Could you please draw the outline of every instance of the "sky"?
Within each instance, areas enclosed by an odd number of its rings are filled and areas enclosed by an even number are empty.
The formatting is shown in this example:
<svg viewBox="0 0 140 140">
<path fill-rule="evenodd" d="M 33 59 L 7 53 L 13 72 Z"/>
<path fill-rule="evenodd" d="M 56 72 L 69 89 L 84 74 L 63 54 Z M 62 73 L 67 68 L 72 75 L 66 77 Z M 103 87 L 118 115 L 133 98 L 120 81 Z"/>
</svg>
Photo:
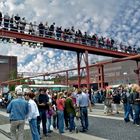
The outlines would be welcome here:
<svg viewBox="0 0 140 140">
<path fill-rule="evenodd" d="M 86 31 L 90 34 L 96 33 L 100 36 L 102 35 L 105 37 L 113 37 L 116 41 L 121 42 L 127 44 L 139 46 L 140 44 L 140 0 L 80 0 L 0 0 L 0 9 L 3 14 L 7 13 L 11 16 L 12 14 L 16 15 L 18 13 L 21 17 L 25 17 L 28 22 L 32 22 L 36 21 L 38 24 L 41 20 L 44 24 L 47 21 L 50 26 L 54 21 L 56 24 L 56 26 L 62 26 L 63 28 L 68 27 L 74 26 L 76 30 L 77 29 L 81 29 L 83 33 Z M 10 55 L 17 56 L 18 60 L 18 71 L 21 72 L 42 73 L 47 72 L 52 72 L 60 70 L 68 69 L 77 67 L 77 57 L 75 52 L 72 52 L 54 49 L 45 48 L 39 49 L 41 48 L 31 48 L 28 46 L 21 46 L 17 44 L 9 44 L 0 42 L 0 55 Z M 89 64 L 93 63 L 100 60 L 107 59 L 107 58 L 100 56 L 93 55 L 89 55 Z"/>
</svg>

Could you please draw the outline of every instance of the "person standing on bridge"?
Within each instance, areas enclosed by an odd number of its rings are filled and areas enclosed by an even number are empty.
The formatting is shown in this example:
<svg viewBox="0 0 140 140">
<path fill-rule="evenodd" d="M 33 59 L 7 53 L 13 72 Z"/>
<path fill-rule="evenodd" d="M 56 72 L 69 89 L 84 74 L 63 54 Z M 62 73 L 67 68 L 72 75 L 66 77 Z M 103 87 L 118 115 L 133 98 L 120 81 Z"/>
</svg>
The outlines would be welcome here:
<svg viewBox="0 0 140 140">
<path fill-rule="evenodd" d="M 24 130 L 25 120 L 28 113 L 28 104 L 23 97 L 23 95 L 22 88 L 19 88 L 16 93 L 17 93 L 17 99 L 13 99 L 9 104 L 7 107 L 7 112 L 10 113 L 10 121 L 11 125 L 10 129 L 11 133 L 11 140 L 17 140 L 18 137 L 18 140 L 24 140 Z"/>
<path fill-rule="evenodd" d="M 0 10 L 0 27 L 2 23 L 2 12 Z"/>
</svg>

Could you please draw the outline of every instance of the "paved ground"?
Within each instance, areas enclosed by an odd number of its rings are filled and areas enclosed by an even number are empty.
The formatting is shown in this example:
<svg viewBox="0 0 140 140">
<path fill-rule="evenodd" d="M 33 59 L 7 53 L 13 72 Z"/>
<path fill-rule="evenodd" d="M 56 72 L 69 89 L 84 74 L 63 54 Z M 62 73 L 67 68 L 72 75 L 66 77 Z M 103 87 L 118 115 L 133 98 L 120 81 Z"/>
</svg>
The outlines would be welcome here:
<svg viewBox="0 0 140 140">
<path fill-rule="evenodd" d="M 89 115 L 89 131 L 86 133 L 77 133 L 79 134 L 74 133 L 72 134 L 67 131 L 62 135 L 58 134 L 57 130 L 50 135 L 52 136 L 48 138 L 44 137 L 43 140 L 49 139 L 50 140 L 93 140 L 106 140 L 104 139 L 113 140 L 140 140 L 140 126 L 133 125 L 133 123 L 132 122 L 126 123 L 123 120 L 123 115 L 121 110 L 120 113 L 121 114 L 113 115 L 105 115 L 103 112 L 103 107 L 102 105 L 98 105 L 94 107 L 93 112 L 90 112 Z M 9 140 L 10 137 L 9 122 L 7 114 L 6 114 L 4 110 L 0 111 L 0 140 Z M 31 136 L 28 125 L 26 125 L 25 129 L 25 140 L 31 140 Z M 80 129 L 80 123 L 79 121 L 76 122 L 78 125 Z"/>
</svg>

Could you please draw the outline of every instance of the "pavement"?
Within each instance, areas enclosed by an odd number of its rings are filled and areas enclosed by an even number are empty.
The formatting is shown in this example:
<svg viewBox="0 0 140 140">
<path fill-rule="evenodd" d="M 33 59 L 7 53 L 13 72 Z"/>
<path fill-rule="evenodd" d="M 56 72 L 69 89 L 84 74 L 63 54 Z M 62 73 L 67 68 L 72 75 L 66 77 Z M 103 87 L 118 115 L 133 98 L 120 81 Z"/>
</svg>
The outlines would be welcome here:
<svg viewBox="0 0 140 140">
<path fill-rule="evenodd" d="M 84 133 L 80 133 L 80 131 L 77 135 L 77 133 L 73 133 L 71 134 L 70 132 L 66 131 L 65 132 L 63 135 L 60 135 L 57 130 L 54 130 L 53 134 L 54 135 L 48 138 L 51 140 L 55 139 L 58 140 L 58 139 L 65 140 L 84 140 L 88 139 L 93 140 L 104 140 L 106 139 L 95 136 L 89 135 Z M 9 114 L 6 113 L 5 110 L 1 110 L 3 111 L 0 111 L 0 119 L 4 120 L 0 123 L 0 138 L 3 140 L 10 140 L 10 124 L 8 119 L 9 115 Z M 28 123 L 29 122 L 26 122 L 25 127 L 25 138 L 26 136 L 25 140 L 29 140 L 31 139 L 31 135 L 29 133 L 29 128 L 30 130 Z M 91 117 L 93 113 L 91 113 L 90 115 Z M 43 140 L 45 139 L 44 137 Z"/>
<path fill-rule="evenodd" d="M 92 112 L 89 112 L 89 130 L 85 133 L 71 133 L 68 131 L 64 131 L 66 132 L 62 135 L 59 134 L 57 129 L 53 131 L 55 132 L 51 133 L 51 137 L 42 137 L 42 140 L 47 140 L 45 139 L 54 140 L 133 140 L 140 140 L 140 127 L 139 127 L 135 125 L 134 126 L 132 122 L 128 123 L 125 123 L 123 120 L 123 111 L 121 106 L 119 112 L 119 114 L 109 115 L 104 114 L 103 107 L 103 105 L 101 104 L 95 104 L 97 105 L 93 107 Z M 0 110 L 0 140 L 10 140 L 10 126 L 9 122 L 8 115 L 5 111 L 6 110 Z M 31 140 L 31 135 L 28 123 L 28 121 L 25 126 L 25 140 Z M 78 126 L 78 129 L 80 129 L 80 121 L 76 121 L 76 125 Z"/>
</svg>

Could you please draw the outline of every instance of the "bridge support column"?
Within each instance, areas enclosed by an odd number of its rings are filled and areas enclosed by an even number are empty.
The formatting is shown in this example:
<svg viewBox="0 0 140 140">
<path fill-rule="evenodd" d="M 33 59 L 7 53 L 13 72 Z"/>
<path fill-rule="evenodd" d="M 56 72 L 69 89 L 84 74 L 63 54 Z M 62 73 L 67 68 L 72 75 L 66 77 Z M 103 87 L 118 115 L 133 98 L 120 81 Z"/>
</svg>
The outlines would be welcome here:
<svg viewBox="0 0 140 140">
<path fill-rule="evenodd" d="M 68 86 L 69 85 L 68 78 L 68 71 L 66 71 L 66 85 Z"/>
<path fill-rule="evenodd" d="M 88 55 L 88 51 L 85 51 L 85 59 L 84 59 L 86 66 L 86 77 L 87 87 L 89 90 L 90 86 L 90 77 L 89 68 Z"/>
<path fill-rule="evenodd" d="M 80 67 L 82 55 L 81 53 L 77 52 L 77 60 L 78 68 L 77 66 L 78 70 L 78 88 L 80 88 L 81 82 L 81 78 Z"/>
<path fill-rule="evenodd" d="M 77 52 L 77 57 L 78 71 L 78 88 L 80 88 L 81 82 L 81 66 L 82 56 L 83 56 L 86 67 L 86 78 L 87 88 L 90 88 L 90 79 L 89 74 L 90 76 L 89 72 L 89 68 L 88 57 L 88 51 L 85 51 L 85 53 L 81 53 Z"/>
<path fill-rule="evenodd" d="M 100 88 L 104 88 L 104 66 L 102 65 L 100 65 L 96 68 L 98 68 L 98 90 Z"/>
</svg>

